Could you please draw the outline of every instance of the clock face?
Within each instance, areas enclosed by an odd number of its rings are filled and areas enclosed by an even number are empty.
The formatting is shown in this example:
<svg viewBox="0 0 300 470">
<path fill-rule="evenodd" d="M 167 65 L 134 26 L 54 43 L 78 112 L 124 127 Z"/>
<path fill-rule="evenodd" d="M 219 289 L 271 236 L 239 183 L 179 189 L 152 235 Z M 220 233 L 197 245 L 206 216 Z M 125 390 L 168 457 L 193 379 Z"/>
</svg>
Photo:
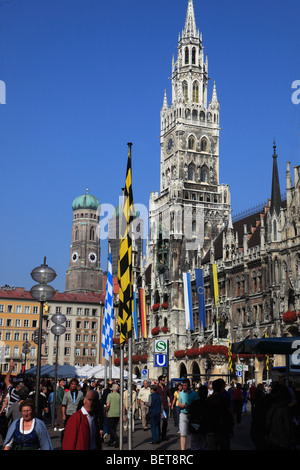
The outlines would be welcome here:
<svg viewBox="0 0 300 470">
<path fill-rule="evenodd" d="M 72 261 L 75 262 L 78 260 L 78 255 L 75 251 L 72 256 Z"/>
<path fill-rule="evenodd" d="M 89 255 L 89 258 L 90 262 L 94 263 L 95 261 L 96 263 L 97 258 L 96 254 L 93 252 L 92 251 Z"/>
<path fill-rule="evenodd" d="M 171 136 L 168 142 L 168 146 L 167 146 L 169 151 L 172 149 L 173 145 L 173 139 Z"/>
</svg>

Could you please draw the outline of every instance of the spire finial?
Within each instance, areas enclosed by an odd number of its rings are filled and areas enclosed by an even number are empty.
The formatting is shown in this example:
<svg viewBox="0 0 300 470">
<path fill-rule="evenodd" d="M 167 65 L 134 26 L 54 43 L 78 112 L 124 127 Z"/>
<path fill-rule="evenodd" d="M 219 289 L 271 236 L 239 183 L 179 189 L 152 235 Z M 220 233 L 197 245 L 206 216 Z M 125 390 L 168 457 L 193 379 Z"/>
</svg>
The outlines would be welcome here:
<svg viewBox="0 0 300 470">
<path fill-rule="evenodd" d="M 197 32 L 195 18 L 194 8 L 193 4 L 193 0 L 189 0 L 188 2 L 187 13 L 186 17 L 185 26 L 183 34 L 186 37 L 195 37 L 197 36 Z"/>
<path fill-rule="evenodd" d="M 274 158 L 276 156 L 277 158 L 276 149 L 276 144 L 275 139 L 274 137 L 273 144 L 273 151 L 274 149 L 273 154 Z"/>
</svg>

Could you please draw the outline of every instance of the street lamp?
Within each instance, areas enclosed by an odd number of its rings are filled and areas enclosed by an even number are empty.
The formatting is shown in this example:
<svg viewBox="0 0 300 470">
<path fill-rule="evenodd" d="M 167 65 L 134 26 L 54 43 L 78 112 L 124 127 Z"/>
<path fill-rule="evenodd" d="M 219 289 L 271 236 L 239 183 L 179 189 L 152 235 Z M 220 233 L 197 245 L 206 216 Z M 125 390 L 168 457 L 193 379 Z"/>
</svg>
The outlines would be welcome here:
<svg viewBox="0 0 300 470">
<path fill-rule="evenodd" d="M 51 319 L 54 324 L 51 328 L 51 332 L 55 335 L 56 339 L 56 355 L 55 366 L 54 385 L 53 398 L 52 421 L 52 429 L 54 426 L 54 421 L 56 405 L 56 399 L 57 379 L 58 357 L 58 348 L 59 336 L 60 336 L 65 333 L 66 329 L 64 325 L 63 324 L 66 320 L 66 316 L 60 313 L 56 313 L 58 314 L 53 315 Z"/>
<path fill-rule="evenodd" d="M 44 307 L 44 303 L 52 299 L 55 293 L 54 287 L 48 285 L 48 283 L 53 281 L 56 277 L 56 272 L 46 264 L 46 257 L 44 257 L 44 263 L 39 267 L 34 268 L 31 273 L 31 277 L 39 284 L 33 286 L 30 291 L 31 297 L 40 302 L 39 328 L 38 341 L 37 367 L 36 374 L 36 394 L 35 399 L 36 411 L 38 417 L 39 415 L 39 403 L 40 381 L 41 357 L 42 331 L 43 311 Z"/>
</svg>

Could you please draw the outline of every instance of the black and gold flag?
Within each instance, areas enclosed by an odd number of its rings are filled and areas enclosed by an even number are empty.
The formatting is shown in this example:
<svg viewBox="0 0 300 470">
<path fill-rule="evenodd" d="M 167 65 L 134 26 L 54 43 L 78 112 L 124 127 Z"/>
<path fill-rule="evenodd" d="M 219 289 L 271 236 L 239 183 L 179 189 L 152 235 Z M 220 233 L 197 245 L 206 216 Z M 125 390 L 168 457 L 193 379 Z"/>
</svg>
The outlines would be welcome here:
<svg viewBox="0 0 300 470">
<path fill-rule="evenodd" d="M 131 337 L 132 329 L 132 317 L 134 309 L 133 286 L 132 255 L 132 239 L 131 234 L 134 209 L 133 201 L 132 184 L 131 159 L 131 142 L 128 145 L 128 161 L 127 166 L 125 186 L 123 194 L 123 205 L 122 210 L 120 213 L 120 244 L 118 268 L 119 292 L 119 306 L 118 325 L 120 336 L 120 344 L 122 347 L 125 343 L 127 338 Z"/>
</svg>

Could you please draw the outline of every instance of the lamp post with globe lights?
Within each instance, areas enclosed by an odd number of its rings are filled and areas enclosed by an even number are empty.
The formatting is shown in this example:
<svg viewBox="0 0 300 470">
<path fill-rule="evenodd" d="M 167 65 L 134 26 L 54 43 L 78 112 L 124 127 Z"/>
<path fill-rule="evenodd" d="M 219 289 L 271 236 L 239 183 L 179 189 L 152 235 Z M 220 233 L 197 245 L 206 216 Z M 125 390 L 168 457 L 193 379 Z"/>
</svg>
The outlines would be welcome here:
<svg viewBox="0 0 300 470">
<path fill-rule="evenodd" d="M 54 288 L 47 284 L 53 281 L 56 277 L 56 272 L 46 264 L 46 257 L 44 257 L 44 262 L 41 266 L 34 268 L 31 274 L 32 279 L 38 283 L 31 288 L 30 293 L 32 298 L 40 302 L 39 327 L 37 344 L 38 344 L 37 362 L 36 377 L 36 386 L 35 399 L 36 411 L 38 417 L 39 415 L 39 406 L 40 384 L 41 355 L 42 335 L 42 327 L 43 317 L 44 303 L 52 299 L 55 293 Z"/>
<path fill-rule="evenodd" d="M 55 335 L 56 341 L 56 352 L 55 369 L 54 382 L 53 399 L 52 422 L 52 428 L 54 428 L 54 424 L 56 405 L 56 400 L 57 380 L 58 358 L 58 349 L 59 337 L 63 334 L 65 333 L 66 329 L 64 325 L 63 324 L 66 320 L 66 316 L 60 313 L 58 313 L 53 315 L 51 319 L 54 324 L 51 328 L 51 332 Z"/>
</svg>

